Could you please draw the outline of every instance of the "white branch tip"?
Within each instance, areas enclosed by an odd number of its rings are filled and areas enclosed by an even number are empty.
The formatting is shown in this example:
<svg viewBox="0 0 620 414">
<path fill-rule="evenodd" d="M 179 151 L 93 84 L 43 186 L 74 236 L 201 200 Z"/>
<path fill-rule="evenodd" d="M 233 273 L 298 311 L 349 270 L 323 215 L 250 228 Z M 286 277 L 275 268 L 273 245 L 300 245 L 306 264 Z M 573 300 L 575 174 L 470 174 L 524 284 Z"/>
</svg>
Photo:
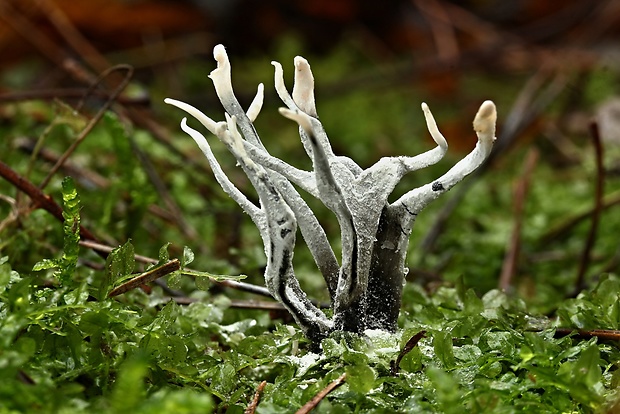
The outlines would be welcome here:
<svg viewBox="0 0 620 414">
<path fill-rule="evenodd" d="M 442 149 L 447 150 L 448 146 L 447 142 L 444 136 L 440 132 L 438 128 L 435 120 L 427 104 L 424 101 L 421 105 L 426 121 L 428 130 L 431 135 L 433 139 Z"/>
<path fill-rule="evenodd" d="M 307 134 L 312 134 L 311 117 L 303 112 L 296 110 L 291 110 L 287 108 L 279 108 L 279 113 L 285 117 L 294 121 L 298 123 L 298 124 Z"/>
<path fill-rule="evenodd" d="M 218 62 L 218 67 L 221 65 L 225 65 L 229 62 L 227 54 L 225 48 L 222 44 L 219 44 L 214 47 L 213 52 L 214 59 Z"/>
<path fill-rule="evenodd" d="M 263 103 L 264 99 L 264 86 L 262 82 L 258 86 L 256 95 L 249 107 L 247 113 L 247 115 L 251 122 L 255 121 L 262 108 Z"/>
<path fill-rule="evenodd" d="M 294 58 L 295 75 L 294 78 L 294 85 L 292 95 L 292 97 L 295 103 L 301 110 L 310 115 L 315 117 L 317 116 L 314 93 L 314 78 L 309 64 L 307 60 L 299 55 Z"/>
<path fill-rule="evenodd" d="M 271 64 L 275 67 L 274 78 L 275 88 L 278 95 L 284 104 L 288 107 L 292 109 L 297 107 L 293 99 L 286 88 L 284 81 L 283 70 L 282 65 L 276 61 L 272 61 Z"/>
<path fill-rule="evenodd" d="M 165 98 L 164 101 L 165 103 L 176 107 L 186 112 L 191 115 L 199 121 L 204 127 L 208 129 L 211 133 L 216 134 L 217 127 L 218 123 L 214 121 L 206 115 L 196 108 L 184 102 L 180 101 L 170 98 Z"/>
<path fill-rule="evenodd" d="M 495 104 L 492 101 L 488 100 L 482 103 L 474 119 L 473 124 L 474 129 L 480 140 L 488 140 L 493 141 L 495 138 L 495 131 L 497 115 Z"/>
<path fill-rule="evenodd" d="M 231 66 L 225 49 L 223 45 L 219 44 L 213 48 L 213 55 L 217 63 L 217 68 L 212 71 L 209 75 L 213 82 L 218 96 L 223 103 L 222 99 L 228 100 L 234 98 L 234 95 L 232 87 L 231 72 Z"/>
</svg>

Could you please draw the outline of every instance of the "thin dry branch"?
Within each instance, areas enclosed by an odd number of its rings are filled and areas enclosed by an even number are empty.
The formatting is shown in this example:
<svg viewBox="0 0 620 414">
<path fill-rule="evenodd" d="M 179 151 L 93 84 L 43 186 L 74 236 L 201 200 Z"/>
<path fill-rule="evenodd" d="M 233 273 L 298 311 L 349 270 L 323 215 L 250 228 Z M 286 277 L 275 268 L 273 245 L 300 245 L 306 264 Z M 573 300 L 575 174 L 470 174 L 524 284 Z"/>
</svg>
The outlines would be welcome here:
<svg viewBox="0 0 620 414">
<path fill-rule="evenodd" d="M 396 376 L 400 369 L 400 364 L 405 355 L 406 355 L 410 352 L 416 347 L 420 340 L 426 337 L 426 331 L 422 330 L 410 338 L 400 352 L 396 360 L 391 362 L 391 369 L 390 371 L 392 376 Z"/>
<path fill-rule="evenodd" d="M 267 297 L 272 297 L 268 290 L 263 287 L 233 280 L 222 280 L 220 281 L 212 280 L 213 283 L 221 286 L 243 291 Z M 113 247 L 96 242 L 84 240 L 86 241 L 80 241 L 80 245 L 92 249 L 93 251 L 106 253 L 106 255 L 110 253 L 115 249 Z M 136 261 L 147 264 L 154 264 L 158 263 L 158 260 L 150 257 L 139 255 L 133 255 Z"/>
<path fill-rule="evenodd" d="M 88 123 L 84 129 L 80 133 L 76 139 L 59 159 L 39 186 L 42 190 L 47 185 L 55 173 L 84 140 L 101 119 L 112 104 L 129 83 L 133 74 L 133 68 L 128 65 L 116 65 L 103 72 L 91 86 L 93 88 L 109 75 L 117 71 L 122 70 L 127 72 L 121 83 L 115 88 L 96 114 Z"/>
<path fill-rule="evenodd" d="M 594 209 L 592 211 L 590 227 L 582 253 L 578 272 L 575 284 L 575 289 L 571 297 L 575 297 L 579 292 L 585 288 L 586 283 L 585 276 L 591 261 L 591 252 L 596 240 L 598 226 L 603 205 L 602 201 L 603 197 L 605 176 L 605 171 L 603 163 L 603 149 L 598 126 L 597 121 L 592 121 L 589 126 L 590 132 L 595 153 L 596 173 Z"/>
<path fill-rule="evenodd" d="M 108 84 L 114 85 L 114 91 L 110 94 L 109 98 L 72 145 L 55 165 L 41 185 L 41 189 L 47 184 L 55 172 L 82 141 L 111 105 L 118 98 L 129 82 L 134 69 L 128 65 L 118 65 L 107 70 L 96 80 L 90 83 L 89 89 L 94 93 L 94 89 L 102 80 L 108 80 Z M 50 21 L 73 49 L 93 68 L 97 70 L 110 65 L 105 59 L 70 22 L 58 8 L 49 2 L 44 2 L 39 5 L 50 12 L 46 14 Z M 57 44 L 47 45 L 51 42 L 34 28 L 32 33 L 20 33 L 46 56 L 61 67 L 75 78 L 83 82 L 90 77 L 88 71 L 77 62 L 71 60 L 71 64 L 67 64 L 68 60 L 45 54 L 45 48 L 50 47 L 60 52 L 62 49 Z M 154 137 L 190 164 L 192 164 L 192 160 L 172 146 L 165 130 L 154 121 L 148 111 L 142 111 L 129 107 L 118 107 L 118 111 L 121 116 L 127 116 L 133 123 L 149 129 Z M 169 196 L 162 182 L 151 174 L 148 175 L 154 184 L 167 207 L 171 211 L 176 222 L 187 237 L 193 239 L 197 237 L 196 231 L 183 220 L 178 207 Z M 112 80 L 105 79 L 117 69 L 125 69 L 129 72 L 121 79 L 115 76 Z M 144 157 L 139 157 L 142 161 L 144 165 Z M 19 17 L 27 21 L 24 16 Z M 147 173 L 151 172 L 147 168 Z"/>
<path fill-rule="evenodd" d="M 30 43 L 36 47 L 43 56 L 60 67 L 63 67 L 68 57 L 64 49 L 52 40 L 51 37 L 47 36 L 27 17 L 19 10 L 12 5 L 10 1 L 0 1 L 0 19 L 4 21 L 8 26 Z"/>
<path fill-rule="evenodd" d="M 20 175 L 0 160 L 0 175 L 22 192 L 29 196 L 34 202 L 36 208 L 42 208 L 47 211 L 60 221 L 64 223 L 64 218 L 62 214 L 62 208 L 49 196 L 45 194 L 37 187 L 29 181 Z M 82 240 L 88 240 L 96 242 L 97 238 L 87 229 L 84 226 L 80 225 L 80 236 Z"/>
<path fill-rule="evenodd" d="M 53 41 L 51 37 L 46 35 L 35 25 L 23 13 L 6 1 L 0 1 L 0 19 L 4 20 L 14 30 L 35 48 L 46 58 L 79 82 L 91 86 L 95 81 L 95 77 L 84 67 L 78 62 L 67 54 L 66 50 L 57 43 Z M 129 107 L 121 107 L 117 108 L 121 115 L 128 117 L 134 124 L 151 132 L 153 136 L 173 154 L 184 160 L 186 164 L 196 168 L 202 173 L 209 175 L 209 170 L 173 145 L 168 130 L 155 120 L 149 110 L 133 105 Z M 92 67 L 96 70 L 102 70 L 98 67 L 103 63 L 98 58 L 98 63 Z M 88 57 L 82 56 L 83 61 L 95 64 Z M 75 52 L 79 55 L 86 49 L 79 47 Z M 89 42 L 82 35 L 81 42 Z M 113 66 L 108 62 L 104 67 Z M 117 86 L 119 82 L 114 82 L 112 86 Z"/>
<path fill-rule="evenodd" d="M 459 57 L 459 47 L 455 32 L 455 28 L 450 16 L 446 11 L 442 2 L 435 0 L 412 0 L 412 3 L 422 12 L 430 27 L 435 43 L 437 53 L 441 60 L 448 63 L 452 63 L 457 61 Z"/>
<path fill-rule="evenodd" d="M 0 95 L 0 103 L 7 103 L 37 100 L 72 99 L 83 99 L 85 95 L 89 94 L 98 98 L 102 98 L 107 100 L 111 99 L 111 94 L 103 90 L 97 90 L 91 91 L 87 88 L 57 88 L 53 89 L 32 90 L 13 92 L 5 92 Z M 137 96 L 137 97 L 121 95 L 116 97 L 116 101 L 121 104 L 128 105 L 138 105 L 143 106 L 151 104 L 148 96 Z"/>
<path fill-rule="evenodd" d="M 587 340 L 596 337 L 600 339 L 605 340 L 620 341 L 620 330 L 593 329 L 589 330 L 583 329 L 561 328 L 557 328 L 555 331 L 555 337 L 563 337 L 569 335 L 573 335 L 577 338 Z"/>
<path fill-rule="evenodd" d="M 47 0 L 39 3 L 39 7 L 43 10 L 49 21 L 72 49 L 78 53 L 81 57 L 89 66 L 97 71 L 101 70 L 110 65 L 106 59 L 71 22 L 60 8 L 56 6 L 52 1 Z M 185 235 L 190 239 L 197 239 L 197 232 L 182 217 L 181 211 L 170 195 L 165 185 L 151 166 L 147 156 L 143 153 L 134 145 L 134 149 L 146 172 L 163 201 L 176 219 L 177 223 Z M 130 74 L 119 81 L 115 78 L 112 78 L 111 84 L 116 84 L 115 90 L 112 96 L 119 95 L 129 82 Z M 107 101 L 100 111 L 94 119 L 105 111 L 111 103 L 112 99 Z M 131 111 L 121 111 L 122 115 L 129 115 L 133 122 L 135 119 Z M 75 147 L 80 143 L 76 140 Z M 98 80 L 104 79 L 101 76 Z M 130 65 L 121 65 L 126 67 Z M 129 112 L 125 114 L 122 112 Z"/>
<path fill-rule="evenodd" d="M 254 414 L 258 405 L 259 402 L 264 389 L 267 383 L 267 381 L 262 381 L 257 388 L 257 389 L 251 402 L 248 406 L 244 412 L 244 414 Z"/>
<path fill-rule="evenodd" d="M 514 214 L 514 222 L 513 229 L 509 245 L 504 260 L 498 286 L 501 290 L 506 291 L 510 288 L 517 269 L 517 265 L 520 252 L 521 238 L 525 206 L 525 201 L 527 197 L 527 192 L 530 184 L 531 176 L 537 162 L 540 153 L 533 147 L 528 153 L 524 163 L 521 178 L 516 184 L 513 198 Z"/>
<path fill-rule="evenodd" d="M 346 377 L 346 373 L 344 373 L 318 393 L 309 401 L 296 412 L 296 414 L 305 414 L 309 413 L 331 392 L 335 389 L 345 383 Z"/>
<path fill-rule="evenodd" d="M 72 23 L 61 8 L 53 1 L 49 0 L 43 0 L 37 2 L 38 7 L 42 10 L 43 14 L 70 46 L 74 50 L 89 64 L 89 66 L 99 72 L 110 66 L 105 58 Z"/>
<path fill-rule="evenodd" d="M 574 227 L 584 220 L 592 216 L 596 206 L 592 207 L 589 207 L 585 209 L 580 209 L 575 213 L 571 213 L 571 215 L 560 220 L 560 222 L 550 227 L 540 239 L 541 244 L 546 244 L 565 235 Z M 603 210 L 620 204 L 620 191 L 615 191 L 603 197 L 602 201 L 601 210 Z"/>
<path fill-rule="evenodd" d="M 62 213 L 62 208 L 50 197 L 44 194 L 41 190 L 29 181 L 20 175 L 0 160 L 0 176 L 12 184 L 19 190 L 27 195 L 33 200 L 36 207 L 46 210 L 61 222 L 65 222 Z M 80 244 L 91 249 L 104 258 L 115 248 L 106 245 L 100 244 L 95 236 L 87 229 L 80 224 L 80 235 L 81 239 Z M 267 289 L 263 287 L 241 282 L 231 280 L 213 281 L 213 282 L 222 286 L 244 291 L 268 297 L 272 297 Z M 135 259 L 143 263 L 155 264 L 159 261 L 145 256 L 136 255 Z"/>
<path fill-rule="evenodd" d="M 145 284 L 156 280 L 162 277 L 179 270 L 181 266 L 179 259 L 174 259 L 162 265 L 147 271 L 131 279 L 115 288 L 109 292 L 108 297 L 110 298 L 127 292 Z"/>
</svg>

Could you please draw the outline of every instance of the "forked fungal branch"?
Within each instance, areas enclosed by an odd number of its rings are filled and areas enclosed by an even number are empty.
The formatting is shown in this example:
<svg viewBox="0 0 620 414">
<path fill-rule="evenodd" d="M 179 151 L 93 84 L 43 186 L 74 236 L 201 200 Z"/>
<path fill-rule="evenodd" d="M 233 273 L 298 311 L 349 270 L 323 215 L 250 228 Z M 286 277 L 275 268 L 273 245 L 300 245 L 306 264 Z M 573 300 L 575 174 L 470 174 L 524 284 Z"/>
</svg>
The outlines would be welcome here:
<svg viewBox="0 0 620 414">
<path fill-rule="evenodd" d="M 226 145 L 257 191 L 260 202 L 257 206 L 237 189 L 223 171 L 203 134 L 188 126 L 184 117 L 180 128 L 194 139 L 206 157 L 219 184 L 253 220 L 261 235 L 267 260 L 265 283 L 272 295 L 286 307 L 309 338 L 317 342 L 333 331 L 342 330 L 361 333 L 366 329 L 380 329 L 393 331 L 396 327 L 406 269 L 405 260 L 411 230 L 416 217 L 423 208 L 481 165 L 490 153 L 495 139 L 496 109 L 492 101 L 483 102 L 473 122 L 478 141 L 474 150 L 442 176 L 433 182 L 411 190 L 390 204 L 388 197 L 405 174 L 437 163 L 447 151 L 447 141 L 439 131 L 427 104 L 423 103 L 422 108 L 428 129 L 437 147 L 417 156 L 384 157 L 368 169 L 362 169 L 351 158 L 335 155 L 317 113 L 314 98 L 314 79 L 308 63 L 302 56 L 294 58 L 295 74 L 292 94 L 285 88 L 282 65 L 275 61 L 275 90 L 287 108 L 280 108 L 280 114 L 298 123 L 302 144 L 313 164 L 313 171 L 304 171 L 270 155 L 261 141 L 253 125 L 263 103 L 263 84 L 259 84 L 256 96 L 246 112 L 233 93 L 230 63 L 224 47 L 218 44 L 213 50 L 218 67 L 209 74 L 225 112 L 225 121 L 216 122 L 197 109 L 183 102 L 168 98 L 164 101 L 187 112 Z M 329 318 L 309 300 L 300 287 L 292 266 L 297 226 L 325 280 L 332 302 L 333 317 Z M 342 259 L 338 261 L 317 218 L 298 192 L 295 185 L 317 198 L 336 215 L 341 229 Z"/>
</svg>

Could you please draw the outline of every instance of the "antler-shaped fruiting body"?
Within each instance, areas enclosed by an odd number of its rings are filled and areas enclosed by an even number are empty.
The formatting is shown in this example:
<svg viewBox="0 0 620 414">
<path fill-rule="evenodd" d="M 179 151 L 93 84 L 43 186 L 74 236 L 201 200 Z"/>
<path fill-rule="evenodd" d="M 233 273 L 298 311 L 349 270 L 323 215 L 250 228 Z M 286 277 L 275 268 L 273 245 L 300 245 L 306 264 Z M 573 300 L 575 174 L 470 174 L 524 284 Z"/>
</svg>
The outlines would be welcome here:
<svg viewBox="0 0 620 414">
<path fill-rule="evenodd" d="M 427 105 L 423 103 L 422 108 L 429 131 L 437 147 L 417 156 L 384 157 L 365 171 L 349 158 L 335 155 L 317 113 L 314 98 L 314 80 L 308 62 L 300 57 L 295 57 L 295 76 L 292 94 L 285 88 L 282 65 L 274 61 L 276 92 L 286 106 L 279 112 L 299 125 L 302 144 L 313 164 L 313 171 L 303 171 L 270 155 L 252 125 L 263 104 L 263 85 L 259 84 L 256 96 L 246 112 L 233 93 L 230 64 L 224 46 L 218 45 L 213 50 L 218 66 L 210 75 L 217 94 L 225 110 L 225 121 L 216 122 L 191 105 L 172 99 L 166 101 L 191 115 L 226 145 L 257 191 L 261 203 L 257 206 L 235 187 L 223 171 L 204 136 L 187 125 L 185 117 L 180 127 L 194 139 L 206 157 L 219 184 L 254 221 L 262 238 L 267 259 L 265 281 L 270 293 L 288 309 L 307 336 L 316 342 L 336 329 L 360 333 L 367 329 L 395 330 L 398 317 L 405 274 L 405 258 L 412 226 L 418 213 L 431 202 L 481 165 L 490 153 L 495 139 L 496 108 L 492 101 L 484 101 L 474 119 L 474 129 L 479 139 L 474 150 L 437 180 L 409 191 L 393 203 L 388 202 L 388 196 L 405 174 L 437 163 L 447 151 L 447 142 L 439 130 Z M 332 300 L 333 318 L 329 318 L 309 300 L 300 288 L 292 266 L 297 226 L 324 278 Z M 338 262 L 322 227 L 293 184 L 317 198 L 336 215 L 341 229 L 342 259 Z"/>
</svg>

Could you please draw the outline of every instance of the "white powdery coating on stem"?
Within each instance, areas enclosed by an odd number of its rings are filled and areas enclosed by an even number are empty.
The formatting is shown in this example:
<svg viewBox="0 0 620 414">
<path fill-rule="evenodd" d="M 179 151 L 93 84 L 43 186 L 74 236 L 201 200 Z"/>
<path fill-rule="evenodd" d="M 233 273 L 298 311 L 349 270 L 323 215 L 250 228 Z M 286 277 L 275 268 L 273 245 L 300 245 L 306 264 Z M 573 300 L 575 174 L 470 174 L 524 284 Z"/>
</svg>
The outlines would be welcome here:
<svg viewBox="0 0 620 414">
<path fill-rule="evenodd" d="M 266 230 L 266 225 L 264 215 L 242 192 L 238 190 L 225 174 L 217 160 L 212 152 L 208 142 L 202 134 L 191 128 L 187 124 L 187 119 L 183 118 L 181 124 L 181 129 L 193 138 L 207 159 L 210 165 L 216 179 L 224 191 L 250 216 L 262 235 Z"/>
<path fill-rule="evenodd" d="M 262 167 L 258 167 L 248 155 L 245 149 L 244 142 L 245 142 L 238 130 L 237 125 L 237 120 L 236 116 L 231 116 L 227 113 L 224 114 L 227 122 L 227 129 L 225 133 L 218 135 L 223 143 L 225 143 L 229 148 L 229 150 L 241 164 L 243 166 L 251 166 L 255 170 L 262 170 Z"/>
<path fill-rule="evenodd" d="M 478 137 L 478 141 L 474 150 L 456 164 L 445 174 L 433 182 L 412 190 L 405 194 L 392 205 L 397 206 L 406 205 L 410 212 L 418 213 L 432 201 L 451 188 L 476 169 L 487 159 L 491 151 L 495 137 L 496 108 L 492 101 L 485 101 L 481 106 L 474 120 L 474 128 Z"/>
<path fill-rule="evenodd" d="M 235 157 L 257 191 L 261 202 L 260 209 L 249 202 L 225 176 L 214 157 L 204 137 L 187 126 L 184 119 L 182 127 L 198 144 L 209 161 L 220 184 L 252 217 L 260 231 L 268 261 L 265 277 L 270 291 L 293 315 L 304 331 L 318 333 L 318 338 L 340 324 L 339 315 L 366 292 L 377 240 L 386 236 L 384 229 L 400 231 L 394 242 L 383 240 L 380 248 L 393 250 L 386 256 L 388 261 L 404 262 L 409 235 L 416 215 L 429 203 L 476 169 L 490 154 L 495 136 L 496 109 L 492 101 L 484 101 L 472 123 L 479 140 L 475 149 L 439 179 L 408 192 L 391 205 L 388 201 L 389 195 L 405 174 L 438 162 L 447 151 L 448 145 L 427 105 L 421 105 L 429 132 L 438 146 L 418 156 L 385 157 L 365 171 L 349 158 L 335 155 L 316 112 L 314 97 L 314 79 L 308 62 L 299 56 L 295 58 L 295 80 L 292 96 L 285 87 L 282 65 L 272 62 L 275 68 L 275 90 L 287 108 L 279 109 L 282 115 L 298 123 L 304 148 L 313 162 L 314 172 L 302 171 L 270 155 L 260 141 L 252 123 L 262 108 L 264 91 L 261 83 L 255 98 L 246 112 L 241 108 L 232 89 L 230 64 L 223 45 L 214 47 L 214 56 L 219 65 L 210 73 L 218 96 L 226 111 L 226 122 L 215 122 L 192 106 L 168 98 L 166 102 L 186 111 L 195 117 L 224 143 Z M 328 320 L 321 311 L 309 302 L 299 285 L 292 268 L 292 260 L 297 221 L 304 238 L 325 278 L 331 295 L 334 320 Z M 337 216 L 341 231 L 342 261 L 338 264 L 323 230 L 313 213 L 291 183 L 296 184 L 318 198 Z M 383 230 L 379 229 L 379 222 L 386 211 L 389 222 Z M 360 318 L 366 318 L 365 310 L 360 308 Z M 383 261 L 385 252 L 380 252 L 378 257 Z"/>
<path fill-rule="evenodd" d="M 318 189 L 317 191 L 314 172 L 311 172 L 298 169 L 279 159 L 271 155 L 264 150 L 246 141 L 243 141 L 246 151 L 251 158 L 256 162 L 267 169 L 274 171 L 284 176 L 286 179 L 302 188 L 305 191 L 317 198 L 319 198 Z"/>
<path fill-rule="evenodd" d="M 344 179 L 336 173 L 351 175 L 347 168 L 337 168 L 338 160 L 331 154 L 327 154 L 318 141 L 315 133 L 314 118 L 299 110 L 289 110 L 285 108 L 280 108 L 280 113 L 284 116 L 297 122 L 307 135 L 312 148 L 312 158 L 317 189 L 319 197 L 323 204 L 336 214 L 341 230 L 342 257 L 341 268 L 336 293 L 333 299 L 335 312 L 345 309 L 367 289 L 367 272 L 358 270 L 360 263 L 364 269 L 370 265 L 370 249 L 363 248 L 362 252 L 368 252 L 356 258 L 357 254 L 360 250 L 355 224 L 355 211 L 347 203 L 346 196 L 352 197 L 352 191 L 343 191 L 343 189 L 349 187 L 350 179 Z"/>
<path fill-rule="evenodd" d="M 297 369 L 295 375 L 297 377 L 301 377 L 311 368 L 316 365 L 324 359 L 324 355 L 310 352 L 300 357 L 291 355 L 283 357 L 297 366 Z"/>
<path fill-rule="evenodd" d="M 329 286 L 330 292 L 336 291 L 338 263 L 324 231 L 312 211 L 290 182 L 294 177 L 300 182 L 306 183 L 304 187 L 312 194 L 318 195 L 314 181 L 314 174 L 294 169 L 283 162 L 276 164 L 282 171 L 286 170 L 291 176 L 275 174 L 279 169 L 269 167 L 273 158 L 268 153 L 260 141 L 251 123 L 253 118 L 257 115 L 263 100 L 263 88 L 260 84 L 255 99 L 245 114 L 235 97 L 230 84 L 230 66 L 223 46 L 218 46 L 213 50 L 218 63 L 218 68 L 212 74 L 221 103 L 229 114 L 236 117 L 234 124 L 240 128 L 243 135 L 243 143 L 247 152 L 258 154 L 255 161 L 265 161 L 271 180 L 295 214 L 302 234 L 311 253 Z M 223 141 L 232 143 L 230 133 L 237 132 L 236 128 L 228 128 L 227 122 L 215 122 L 192 106 L 175 100 L 166 100 L 168 104 L 173 104 L 193 115 L 214 134 Z M 253 210 L 248 201 L 228 180 L 219 166 L 215 167 L 214 156 L 205 155 L 219 172 L 216 177 L 226 192 L 249 213 Z M 266 252 L 269 245 L 269 239 L 264 231 L 266 227 L 264 214 L 251 214 L 253 220 L 261 232 Z M 193 131 L 189 134 L 196 138 L 197 131 Z M 290 103 L 296 108 L 292 99 L 288 96 Z M 202 137 L 203 145 L 207 141 Z"/>
</svg>

